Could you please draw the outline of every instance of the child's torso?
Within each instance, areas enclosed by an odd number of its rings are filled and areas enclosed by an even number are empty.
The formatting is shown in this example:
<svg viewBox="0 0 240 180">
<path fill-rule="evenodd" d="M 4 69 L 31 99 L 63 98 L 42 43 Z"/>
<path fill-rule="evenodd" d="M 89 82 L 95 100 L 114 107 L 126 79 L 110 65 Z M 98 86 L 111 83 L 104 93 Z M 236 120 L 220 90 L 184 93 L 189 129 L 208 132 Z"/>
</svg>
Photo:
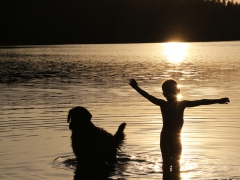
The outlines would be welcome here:
<svg viewBox="0 0 240 180">
<path fill-rule="evenodd" d="M 160 107 L 161 109 L 163 121 L 163 124 L 162 133 L 173 134 L 177 134 L 181 133 L 181 130 L 184 122 L 183 115 L 185 107 L 181 101 L 174 101 L 170 102 L 168 100 L 164 105 Z"/>
</svg>

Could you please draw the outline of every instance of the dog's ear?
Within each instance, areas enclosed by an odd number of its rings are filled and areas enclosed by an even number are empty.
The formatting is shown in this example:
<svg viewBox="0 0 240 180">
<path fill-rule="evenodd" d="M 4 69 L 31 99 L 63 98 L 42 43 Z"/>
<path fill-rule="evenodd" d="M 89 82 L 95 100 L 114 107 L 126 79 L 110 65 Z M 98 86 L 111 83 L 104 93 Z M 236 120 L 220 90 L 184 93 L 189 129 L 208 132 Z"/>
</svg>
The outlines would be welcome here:
<svg viewBox="0 0 240 180">
<path fill-rule="evenodd" d="M 71 110 L 69 110 L 67 121 L 69 123 L 71 119 Z"/>
<path fill-rule="evenodd" d="M 74 110 L 71 110 L 73 109 L 69 110 L 68 117 L 67 116 L 67 121 L 69 124 L 69 129 L 72 130 L 72 125 L 71 121 L 72 111 Z"/>
</svg>

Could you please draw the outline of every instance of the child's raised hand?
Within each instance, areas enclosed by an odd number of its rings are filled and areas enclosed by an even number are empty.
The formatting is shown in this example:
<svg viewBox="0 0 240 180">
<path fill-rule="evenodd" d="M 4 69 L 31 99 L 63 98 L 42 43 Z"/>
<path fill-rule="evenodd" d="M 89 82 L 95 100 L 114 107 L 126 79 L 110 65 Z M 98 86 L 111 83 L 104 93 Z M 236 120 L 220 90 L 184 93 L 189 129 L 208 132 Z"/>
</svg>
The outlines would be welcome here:
<svg viewBox="0 0 240 180">
<path fill-rule="evenodd" d="M 129 85 L 133 88 L 139 87 L 138 86 L 138 85 L 135 79 L 130 79 L 129 81 Z"/>
<path fill-rule="evenodd" d="M 223 98 L 219 99 L 219 104 L 228 104 L 230 102 L 229 98 Z"/>
</svg>

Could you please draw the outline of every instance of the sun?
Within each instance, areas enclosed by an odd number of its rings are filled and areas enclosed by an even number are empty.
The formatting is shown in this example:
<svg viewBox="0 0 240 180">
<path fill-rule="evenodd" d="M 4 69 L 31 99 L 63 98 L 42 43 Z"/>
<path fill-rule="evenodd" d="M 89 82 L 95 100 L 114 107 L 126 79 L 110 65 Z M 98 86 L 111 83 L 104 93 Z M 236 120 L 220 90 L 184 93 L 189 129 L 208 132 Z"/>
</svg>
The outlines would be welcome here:
<svg viewBox="0 0 240 180">
<path fill-rule="evenodd" d="M 171 63 L 179 64 L 180 63 L 183 61 L 187 54 L 188 46 L 189 46 L 188 43 L 173 42 L 169 42 L 167 43 L 162 43 L 163 51 L 168 61 Z"/>
</svg>

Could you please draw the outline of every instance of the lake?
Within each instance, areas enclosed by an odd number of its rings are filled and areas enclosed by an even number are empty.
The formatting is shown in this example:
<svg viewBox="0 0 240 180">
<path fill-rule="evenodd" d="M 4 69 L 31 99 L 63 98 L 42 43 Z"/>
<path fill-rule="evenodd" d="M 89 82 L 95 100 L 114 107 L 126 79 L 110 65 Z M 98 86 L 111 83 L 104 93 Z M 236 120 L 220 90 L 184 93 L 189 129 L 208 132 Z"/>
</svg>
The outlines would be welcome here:
<svg viewBox="0 0 240 180">
<path fill-rule="evenodd" d="M 129 78 L 135 78 L 140 86 L 150 94 L 163 99 L 161 84 L 166 79 L 173 78 L 178 81 L 181 92 L 181 99 L 185 100 L 204 99 L 215 99 L 229 96 L 231 104 L 216 104 L 185 109 L 184 123 L 182 135 L 183 150 L 181 160 L 181 170 L 180 175 L 182 180 L 202 179 L 206 180 L 227 179 L 240 179 L 240 94 L 240 40 L 231 42 L 212 42 L 129 44 L 69 45 L 29 46 L 0 47 L 0 105 L 1 109 L 0 114 L 0 155 L 1 159 L 0 168 L 0 179 L 11 180 L 15 179 L 34 180 L 42 179 L 49 180 L 62 180 L 73 179 L 74 173 L 74 167 L 69 161 L 74 158 L 70 142 L 71 133 L 68 128 L 67 115 L 70 108 L 78 105 L 86 107 L 93 115 L 92 121 L 96 125 L 101 127 L 114 134 L 121 122 L 128 123 L 125 130 L 127 137 L 126 143 L 122 149 L 116 169 L 109 179 L 120 179 L 124 180 L 139 179 L 162 179 L 163 174 L 161 169 L 162 161 L 159 142 L 162 125 L 162 119 L 159 107 L 152 104 L 142 97 L 129 86 L 128 82 Z"/>
</svg>

